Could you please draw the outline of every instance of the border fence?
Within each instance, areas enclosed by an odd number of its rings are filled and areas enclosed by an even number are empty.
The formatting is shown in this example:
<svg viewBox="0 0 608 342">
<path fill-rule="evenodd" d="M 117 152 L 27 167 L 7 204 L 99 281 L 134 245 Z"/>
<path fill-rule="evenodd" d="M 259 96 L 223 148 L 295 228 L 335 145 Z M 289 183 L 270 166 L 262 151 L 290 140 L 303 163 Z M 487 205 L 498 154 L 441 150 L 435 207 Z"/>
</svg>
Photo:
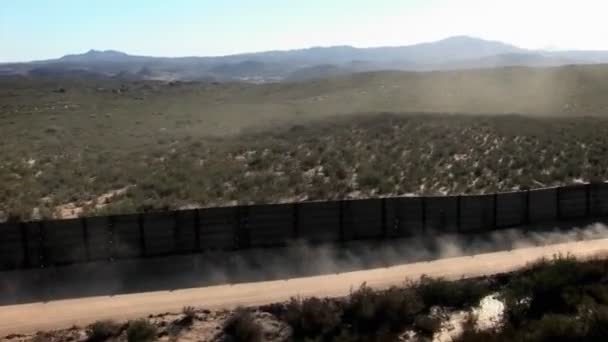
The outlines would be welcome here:
<svg viewBox="0 0 608 342">
<path fill-rule="evenodd" d="M 600 218 L 608 215 L 608 183 L 597 183 L 484 195 L 435 196 L 431 197 L 400 197 L 352 200 L 211 208 L 72 219 L 0 224 L 0 270 L 39 268 L 104 260 L 153 257 L 197 253 L 215 250 L 235 250 L 260 247 L 283 246 L 294 240 L 302 240 L 312 243 L 331 243 L 365 239 L 381 239 L 404 238 L 439 233 L 472 234 L 543 223 L 589 218 Z"/>
</svg>

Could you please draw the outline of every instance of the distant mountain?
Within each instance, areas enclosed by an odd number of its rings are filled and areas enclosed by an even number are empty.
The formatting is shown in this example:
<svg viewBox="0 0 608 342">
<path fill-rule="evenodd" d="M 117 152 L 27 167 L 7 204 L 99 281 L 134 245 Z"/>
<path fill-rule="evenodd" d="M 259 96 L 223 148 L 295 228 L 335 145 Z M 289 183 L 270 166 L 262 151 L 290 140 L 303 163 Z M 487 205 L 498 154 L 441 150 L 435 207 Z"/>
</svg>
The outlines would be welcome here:
<svg viewBox="0 0 608 342">
<path fill-rule="evenodd" d="M 0 64 L 0 76 L 22 75 L 32 77 L 109 77 L 123 79 L 194 80 L 262 82 L 293 81 L 334 76 L 365 71 L 392 70 L 406 70 L 413 71 L 503 67 L 508 66 L 525 66 L 534 67 L 579 64 L 608 63 L 608 51 L 551 51 L 527 50 L 505 43 L 464 36 L 456 36 L 437 41 L 406 46 L 363 48 L 348 46 L 316 47 L 295 50 L 258 52 L 216 57 L 181 57 L 177 58 L 136 56 L 113 50 L 91 50 L 82 54 L 67 55 L 57 59 L 25 63 Z"/>
<path fill-rule="evenodd" d="M 57 61 L 64 62 L 84 63 L 107 62 L 126 62 L 138 60 L 142 58 L 134 56 L 131 56 L 123 52 L 111 50 L 100 51 L 96 50 L 90 50 L 83 54 L 75 54 L 67 55 L 62 57 Z"/>
</svg>

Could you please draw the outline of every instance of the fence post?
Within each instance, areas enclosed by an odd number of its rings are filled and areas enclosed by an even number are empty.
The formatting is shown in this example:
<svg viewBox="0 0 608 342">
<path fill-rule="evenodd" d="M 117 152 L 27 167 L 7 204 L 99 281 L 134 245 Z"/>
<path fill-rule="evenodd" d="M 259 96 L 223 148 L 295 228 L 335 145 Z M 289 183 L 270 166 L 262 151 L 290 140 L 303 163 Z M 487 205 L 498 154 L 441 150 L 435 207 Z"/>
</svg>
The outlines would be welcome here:
<svg viewBox="0 0 608 342">
<path fill-rule="evenodd" d="M 48 259 L 46 255 L 46 249 L 45 236 L 44 225 L 42 221 L 39 221 L 37 225 L 38 225 L 39 235 L 39 253 L 40 267 L 43 268 L 46 266 L 47 259 Z"/>
<path fill-rule="evenodd" d="M 557 187 L 556 192 L 556 212 L 557 220 L 560 221 L 562 220 L 561 209 L 561 187 Z"/>
<path fill-rule="evenodd" d="M 146 252 L 145 232 L 144 225 L 144 217 L 142 213 L 139 213 L 137 219 L 140 237 L 140 245 L 141 257 L 145 257 L 147 253 Z"/>
<path fill-rule="evenodd" d="M 526 231 L 530 222 L 530 191 L 528 188 L 525 193 L 525 197 L 524 214 L 524 222 L 526 226 Z"/>
<path fill-rule="evenodd" d="M 424 197 L 419 198 L 421 199 L 421 211 L 422 229 L 424 235 L 427 231 L 427 227 L 426 210 L 426 197 L 422 196 Z"/>
<path fill-rule="evenodd" d="M 28 231 L 27 224 L 23 222 L 19 223 L 19 224 L 21 235 L 22 244 L 23 252 L 23 259 L 24 267 L 27 268 L 31 267 L 31 264 L 29 252 L 29 246 Z"/>
<path fill-rule="evenodd" d="M 200 252 L 202 251 L 201 247 L 200 232 L 200 209 L 196 208 L 194 212 L 194 232 L 196 247 L 195 246 L 195 251 Z"/>
<path fill-rule="evenodd" d="M 402 229 L 403 213 L 402 209 L 403 205 L 403 200 L 402 198 L 398 198 L 394 200 L 393 205 L 393 210 L 394 216 L 392 228 L 392 232 L 394 235 L 401 236 L 402 234 Z"/>
<path fill-rule="evenodd" d="M 244 249 L 250 247 L 249 220 L 249 208 L 246 206 L 241 206 L 237 208 L 237 227 L 235 236 L 236 244 L 237 249 Z"/>
<path fill-rule="evenodd" d="M 344 242 L 345 240 L 344 221 L 344 209 L 345 203 L 342 199 L 340 202 L 339 200 L 339 236 L 340 242 Z"/>
<path fill-rule="evenodd" d="M 498 227 L 498 215 L 497 217 L 498 209 L 498 201 L 499 195 L 496 193 L 494 193 L 493 196 L 493 229 L 497 229 Z"/>
<path fill-rule="evenodd" d="M 585 211 L 585 215 L 586 217 L 590 217 L 591 215 L 591 183 L 587 183 L 585 186 L 586 204 Z"/>
<path fill-rule="evenodd" d="M 173 218 L 174 222 L 173 231 L 173 247 L 174 253 L 178 254 L 179 252 L 178 244 L 180 232 L 180 227 L 179 222 L 178 211 L 173 211 Z"/>
<path fill-rule="evenodd" d="M 80 218 L 81 222 L 81 223 L 83 239 L 85 254 L 86 261 L 89 262 L 91 261 L 90 246 L 89 237 L 88 226 L 87 221 L 85 217 Z"/>
<path fill-rule="evenodd" d="M 388 231 L 387 222 L 387 199 L 382 197 L 381 202 L 381 220 L 382 238 L 386 238 L 387 236 L 387 229 Z"/>
<path fill-rule="evenodd" d="M 300 234 L 299 227 L 299 208 L 298 203 L 294 203 L 292 204 L 293 222 L 293 239 L 295 240 L 299 239 Z"/>
<path fill-rule="evenodd" d="M 461 232 L 462 224 L 461 220 L 462 222 L 461 215 L 462 217 L 461 204 L 461 195 L 458 195 L 457 198 L 457 204 L 456 202 L 457 210 L 456 221 L 457 229 L 457 233 L 459 233 Z M 443 230 L 446 227 L 442 227 Z"/>
<path fill-rule="evenodd" d="M 108 216 L 107 218 L 108 240 L 108 244 L 107 248 L 108 254 L 108 259 L 111 263 L 114 259 L 115 250 L 114 237 L 114 217 L 112 216 Z"/>
</svg>

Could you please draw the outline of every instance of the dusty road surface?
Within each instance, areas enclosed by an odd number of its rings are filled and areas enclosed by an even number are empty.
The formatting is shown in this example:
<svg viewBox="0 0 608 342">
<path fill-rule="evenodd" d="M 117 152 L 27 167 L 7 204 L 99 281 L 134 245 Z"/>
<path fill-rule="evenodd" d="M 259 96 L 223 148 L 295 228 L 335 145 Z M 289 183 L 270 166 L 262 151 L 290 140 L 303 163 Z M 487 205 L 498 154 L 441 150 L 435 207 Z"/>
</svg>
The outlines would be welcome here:
<svg viewBox="0 0 608 342">
<path fill-rule="evenodd" d="M 16 333 L 26 333 L 42 330 L 67 328 L 73 325 L 85 325 L 101 319 L 110 319 L 123 320 L 146 316 L 150 314 L 169 312 L 178 312 L 185 306 L 193 306 L 211 309 L 232 308 L 236 306 L 252 306 L 283 301 L 295 296 L 340 296 L 348 294 L 351 289 L 359 286 L 364 282 L 373 287 L 379 288 L 403 284 L 406 279 L 417 279 L 422 275 L 450 278 L 473 277 L 508 272 L 544 257 L 550 258 L 557 254 L 571 254 L 579 258 L 585 258 L 608 255 L 608 239 L 575 242 L 520 249 L 515 250 L 401 265 L 385 268 L 285 280 L 214 286 L 188 289 L 62 300 L 40 303 L 0 306 L 0 336 Z"/>
</svg>

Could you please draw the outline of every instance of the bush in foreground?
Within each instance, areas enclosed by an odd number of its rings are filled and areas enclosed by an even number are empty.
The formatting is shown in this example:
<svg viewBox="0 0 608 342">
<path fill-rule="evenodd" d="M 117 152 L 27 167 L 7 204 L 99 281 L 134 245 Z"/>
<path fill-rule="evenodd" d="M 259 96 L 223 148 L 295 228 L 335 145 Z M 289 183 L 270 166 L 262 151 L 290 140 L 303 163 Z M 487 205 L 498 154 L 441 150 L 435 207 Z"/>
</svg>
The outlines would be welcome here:
<svg viewBox="0 0 608 342">
<path fill-rule="evenodd" d="M 376 291 L 364 285 L 349 296 L 344 306 L 344 314 L 343 321 L 349 325 L 356 332 L 363 335 L 374 335 L 379 333 L 392 334 L 401 332 L 403 328 L 413 323 L 416 315 L 422 311 L 424 307 L 422 302 L 415 292 L 408 288 L 398 288 L 394 287 L 383 291 Z"/>
<path fill-rule="evenodd" d="M 472 306 L 477 305 L 482 298 L 490 293 L 490 289 L 483 281 L 474 279 L 470 280 L 465 279 L 455 282 L 451 282 L 444 279 L 434 279 L 429 277 L 423 276 L 420 281 L 411 285 L 427 307 L 440 306 L 460 309 Z"/>
<path fill-rule="evenodd" d="M 551 261 L 544 260 L 534 265 L 510 282 L 502 295 L 506 306 L 506 316 L 510 323 L 517 326 L 523 322 L 531 319 L 535 320 L 541 319 L 543 315 L 552 313 L 554 314 L 575 315 L 588 304 L 607 304 L 608 288 L 601 280 L 605 278 L 608 273 L 608 263 L 595 261 L 582 263 L 569 256 L 564 257 L 560 256 Z"/>
<path fill-rule="evenodd" d="M 147 320 L 143 319 L 139 319 L 134 321 L 130 321 L 126 330 L 127 334 L 127 340 L 130 342 L 150 342 L 156 340 L 157 334 L 157 327 L 151 323 Z"/>
<path fill-rule="evenodd" d="M 294 338 L 314 338 L 334 335 L 341 324 L 342 309 L 335 300 L 329 299 L 314 298 L 299 299 L 293 298 L 283 307 L 282 312 L 277 316 L 292 327 Z"/>
<path fill-rule="evenodd" d="M 226 342 L 230 341 L 235 342 L 262 342 L 262 330 L 258 323 L 255 320 L 253 315 L 248 309 L 238 308 L 225 322 L 223 326 L 224 338 Z"/>
<path fill-rule="evenodd" d="M 92 342 L 102 342 L 119 335 L 121 333 L 122 327 L 121 325 L 111 320 L 102 320 L 104 321 L 99 321 L 92 324 L 87 327 L 87 341 Z"/>
</svg>

